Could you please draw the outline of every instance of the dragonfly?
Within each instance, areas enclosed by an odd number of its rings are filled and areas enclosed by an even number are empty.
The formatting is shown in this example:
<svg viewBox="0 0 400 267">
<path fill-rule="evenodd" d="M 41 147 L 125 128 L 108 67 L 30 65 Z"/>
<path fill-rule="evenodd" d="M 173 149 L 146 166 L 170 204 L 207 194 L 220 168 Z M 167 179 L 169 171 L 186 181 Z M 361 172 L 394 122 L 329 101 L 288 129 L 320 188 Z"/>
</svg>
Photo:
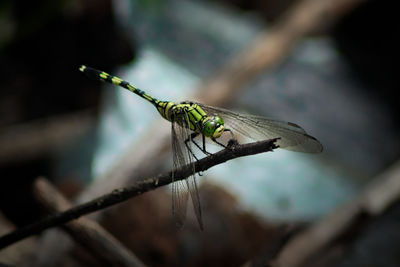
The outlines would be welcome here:
<svg viewBox="0 0 400 267">
<path fill-rule="evenodd" d="M 151 103 L 157 110 L 162 117 L 171 123 L 171 133 L 173 156 L 172 189 L 172 212 L 177 226 L 182 227 L 185 221 L 189 194 L 192 201 L 194 212 L 201 230 L 203 230 L 202 214 L 194 164 L 198 159 L 194 152 L 193 145 L 207 155 L 212 154 L 206 150 L 206 139 L 210 140 L 219 146 L 227 148 L 230 141 L 237 142 L 235 135 L 238 134 L 256 141 L 278 138 L 275 144 L 280 148 L 293 151 L 309 153 L 317 153 L 322 152 L 323 146 L 316 138 L 306 133 L 304 129 L 294 123 L 276 120 L 260 116 L 237 113 L 226 109 L 214 107 L 191 101 L 185 101 L 178 103 L 167 101 L 161 101 L 155 98 L 121 78 L 93 68 L 83 65 L 78 69 L 92 79 L 98 80 L 120 86 L 132 92 Z M 190 163 L 193 170 L 191 175 L 184 180 L 176 178 L 174 171 Z M 218 140 L 226 131 L 232 137 L 226 146 Z M 197 136 L 201 136 L 202 146 L 195 140 Z"/>
</svg>

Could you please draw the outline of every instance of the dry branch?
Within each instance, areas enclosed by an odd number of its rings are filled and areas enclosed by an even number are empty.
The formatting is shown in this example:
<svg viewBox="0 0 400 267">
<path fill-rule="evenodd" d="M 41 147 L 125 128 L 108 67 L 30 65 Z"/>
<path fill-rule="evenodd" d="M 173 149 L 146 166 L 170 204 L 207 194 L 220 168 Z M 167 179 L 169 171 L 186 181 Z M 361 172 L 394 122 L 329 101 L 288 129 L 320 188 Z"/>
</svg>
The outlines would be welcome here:
<svg viewBox="0 0 400 267">
<path fill-rule="evenodd" d="M 86 214 L 103 209 L 142 194 L 146 192 L 168 184 L 172 182 L 171 177 L 172 172 L 168 172 L 136 183 L 129 187 L 114 190 L 110 193 L 83 204 L 74 207 L 64 212 L 43 219 L 37 222 L 17 230 L 0 238 L 0 249 L 34 234 L 37 234 L 46 229 L 63 224 Z M 196 172 L 202 172 L 214 166 L 235 158 L 271 151 L 278 147 L 274 144 L 277 139 L 273 139 L 246 144 L 237 144 L 195 162 L 195 168 Z M 193 168 L 191 164 L 182 167 L 173 173 L 177 180 L 184 179 L 192 174 Z"/>
<path fill-rule="evenodd" d="M 131 251 L 126 248 L 116 239 L 102 227 L 98 223 L 87 218 L 78 218 L 80 219 L 65 224 L 63 228 L 73 239 L 87 249 L 98 259 L 110 266 L 119 266 L 123 267 L 134 266 L 144 266 Z M 51 215 L 62 212 L 71 208 L 72 206 L 66 198 L 44 178 L 39 178 L 35 181 L 33 189 L 35 197 L 39 202 L 47 211 Z"/>
</svg>

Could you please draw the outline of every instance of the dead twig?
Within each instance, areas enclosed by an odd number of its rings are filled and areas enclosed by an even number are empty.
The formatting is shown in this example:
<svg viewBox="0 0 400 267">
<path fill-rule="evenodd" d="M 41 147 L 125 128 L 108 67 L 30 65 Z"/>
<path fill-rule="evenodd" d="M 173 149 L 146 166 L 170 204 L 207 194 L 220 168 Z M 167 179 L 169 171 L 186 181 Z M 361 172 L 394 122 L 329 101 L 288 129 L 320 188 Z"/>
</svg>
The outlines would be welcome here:
<svg viewBox="0 0 400 267">
<path fill-rule="evenodd" d="M 98 223 L 87 218 L 78 218 L 80 219 L 68 223 L 63 226 L 63 228 L 73 239 L 91 252 L 98 259 L 110 266 L 144 266 L 130 250 L 126 248 L 116 239 L 101 226 Z M 70 209 L 72 206 L 70 202 L 54 187 L 44 178 L 39 178 L 35 180 L 33 188 L 35 197 L 39 202 L 47 211 L 50 215 Z"/>
<path fill-rule="evenodd" d="M 86 214 L 103 209 L 142 194 L 146 192 L 168 184 L 172 182 L 172 172 L 171 171 L 136 183 L 129 187 L 114 190 L 110 193 L 97 198 L 93 200 L 74 207 L 66 211 L 43 219 L 37 222 L 17 230 L 0 238 L 0 249 L 32 235 L 37 234 L 46 229 L 63 224 Z M 196 172 L 202 172 L 214 166 L 235 158 L 271 151 L 278 147 L 274 144 L 277 139 L 273 139 L 245 144 L 238 144 L 220 151 L 214 154 L 195 162 L 195 168 Z M 192 174 L 193 170 L 192 165 L 190 164 L 174 171 L 174 175 L 178 181 L 184 179 Z"/>
</svg>

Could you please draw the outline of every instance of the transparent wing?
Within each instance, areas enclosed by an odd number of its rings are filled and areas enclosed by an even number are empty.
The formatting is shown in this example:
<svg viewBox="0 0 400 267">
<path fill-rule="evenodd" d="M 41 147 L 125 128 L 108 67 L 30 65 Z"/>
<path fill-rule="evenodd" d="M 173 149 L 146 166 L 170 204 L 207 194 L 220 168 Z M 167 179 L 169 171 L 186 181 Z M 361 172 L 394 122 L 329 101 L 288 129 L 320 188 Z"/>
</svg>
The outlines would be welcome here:
<svg viewBox="0 0 400 267">
<path fill-rule="evenodd" d="M 275 120 L 260 116 L 251 115 L 236 113 L 225 109 L 208 106 L 203 104 L 197 103 L 208 115 L 219 115 L 224 120 L 226 127 L 254 140 L 260 140 L 276 138 L 281 138 L 277 141 L 277 145 L 282 148 L 287 150 L 310 153 L 320 153 L 323 149 L 321 143 L 315 138 L 309 135 L 299 126 L 293 123 Z"/>
<path fill-rule="evenodd" d="M 177 181 L 176 180 L 175 174 L 173 174 L 172 193 L 173 215 L 178 226 L 182 228 L 186 217 L 188 195 L 190 194 L 195 212 L 200 228 L 203 229 L 201 210 L 199 195 L 196 181 L 193 156 L 189 150 L 191 149 L 192 141 L 190 138 L 191 133 L 189 129 L 182 127 L 178 124 L 178 120 L 181 120 L 181 125 L 188 125 L 188 120 L 189 118 L 187 114 L 179 114 L 173 119 L 172 126 L 172 132 L 173 166 L 175 170 L 191 162 L 193 170 L 193 174 L 186 179 Z M 189 138 L 186 147 L 185 140 Z"/>
</svg>

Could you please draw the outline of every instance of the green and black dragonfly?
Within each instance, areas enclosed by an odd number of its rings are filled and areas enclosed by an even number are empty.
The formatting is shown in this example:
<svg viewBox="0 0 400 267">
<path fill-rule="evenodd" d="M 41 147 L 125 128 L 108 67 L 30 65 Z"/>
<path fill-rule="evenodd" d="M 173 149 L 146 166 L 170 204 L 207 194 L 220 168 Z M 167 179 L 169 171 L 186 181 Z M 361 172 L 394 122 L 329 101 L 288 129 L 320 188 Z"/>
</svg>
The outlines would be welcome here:
<svg viewBox="0 0 400 267">
<path fill-rule="evenodd" d="M 223 147 L 227 146 L 217 140 L 226 132 L 231 135 L 231 140 L 235 140 L 234 132 L 255 140 L 261 140 L 279 138 L 276 144 L 281 148 L 294 151 L 310 153 L 320 153 L 323 149 L 321 143 L 315 138 L 309 135 L 299 126 L 293 123 L 275 120 L 264 117 L 237 113 L 225 109 L 209 106 L 194 102 L 185 101 L 178 104 L 170 101 L 161 101 L 154 98 L 127 82 L 116 76 L 109 75 L 108 73 L 84 66 L 80 66 L 80 70 L 92 79 L 96 79 L 114 84 L 123 87 L 145 99 L 156 107 L 162 117 L 171 122 L 173 158 L 173 164 L 174 170 L 189 163 L 193 164 L 193 173 L 188 179 L 175 181 L 172 185 L 172 209 L 175 220 L 178 226 L 182 226 L 185 220 L 188 196 L 190 194 L 195 212 L 200 228 L 203 229 L 203 225 L 198 191 L 195 174 L 194 163 L 197 158 L 193 152 L 192 143 L 205 154 L 210 154 L 206 149 L 206 138 L 210 139 L 215 143 Z M 195 140 L 196 136 L 202 136 L 202 146 Z M 172 176 L 173 181 L 178 177 Z"/>
</svg>

